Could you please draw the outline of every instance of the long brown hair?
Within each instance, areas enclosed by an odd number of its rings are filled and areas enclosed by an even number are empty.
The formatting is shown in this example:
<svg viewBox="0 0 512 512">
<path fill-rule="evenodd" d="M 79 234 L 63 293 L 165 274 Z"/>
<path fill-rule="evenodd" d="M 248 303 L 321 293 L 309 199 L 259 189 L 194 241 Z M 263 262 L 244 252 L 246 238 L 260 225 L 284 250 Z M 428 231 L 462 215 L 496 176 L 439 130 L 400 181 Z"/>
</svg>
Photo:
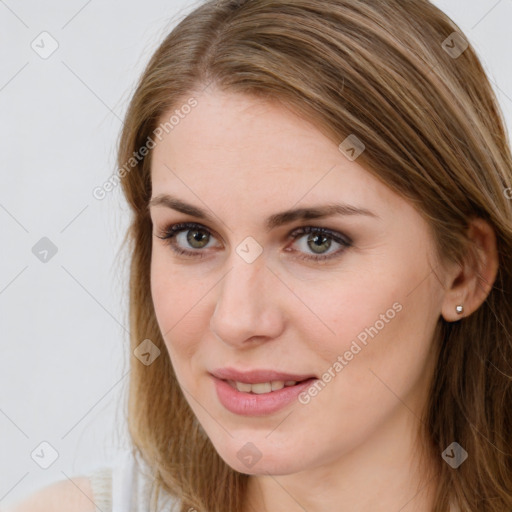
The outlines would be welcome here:
<svg viewBox="0 0 512 512">
<path fill-rule="evenodd" d="M 472 314 L 452 324 L 439 317 L 434 345 L 438 360 L 431 387 L 427 412 L 420 428 L 424 445 L 439 461 L 434 511 L 445 511 L 454 503 L 463 511 L 503 512 L 512 510 L 512 297 L 512 210 L 511 206 L 512 158 L 505 125 L 496 97 L 474 50 L 456 24 L 427 0 L 221 0 L 204 2 L 177 24 L 150 59 L 131 100 L 120 140 L 118 158 L 122 188 L 133 214 L 125 240 L 130 256 L 130 340 L 132 352 L 144 339 L 150 339 L 162 353 L 151 365 L 144 365 L 132 355 L 128 406 L 129 430 L 134 449 L 154 470 L 157 491 L 163 490 L 182 499 L 181 511 L 234 512 L 244 511 L 248 476 L 232 469 L 221 459 L 192 412 L 178 384 L 156 319 L 150 289 L 150 264 L 152 245 L 152 225 L 147 206 L 151 195 L 151 149 L 163 118 L 211 83 L 224 90 L 277 100 L 308 120 L 312 120 L 337 145 L 352 134 L 365 143 L 365 149 L 357 161 L 404 198 L 411 201 L 431 226 L 440 256 L 463 263 L 471 250 L 466 235 L 469 219 L 480 216 L 495 229 L 499 255 L 498 277 L 484 303 Z M 442 452 L 455 440 L 469 453 L 469 460 L 454 470 L 440 458 Z M 147 156 L 131 160 L 144 146 L 149 148 Z"/>
</svg>

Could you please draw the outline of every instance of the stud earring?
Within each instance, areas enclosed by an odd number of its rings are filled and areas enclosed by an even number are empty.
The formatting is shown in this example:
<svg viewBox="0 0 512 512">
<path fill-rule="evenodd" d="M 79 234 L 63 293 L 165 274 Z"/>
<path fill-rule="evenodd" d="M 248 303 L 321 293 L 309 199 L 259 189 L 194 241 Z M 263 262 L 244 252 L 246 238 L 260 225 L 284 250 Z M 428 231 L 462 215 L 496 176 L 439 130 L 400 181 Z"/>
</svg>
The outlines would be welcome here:
<svg viewBox="0 0 512 512">
<path fill-rule="evenodd" d="M 457 314 L 462 314 L 464 310 L 464 309 L 463 305 L 457 305 L 455 309 L 456 309 Z"/>
</svg>

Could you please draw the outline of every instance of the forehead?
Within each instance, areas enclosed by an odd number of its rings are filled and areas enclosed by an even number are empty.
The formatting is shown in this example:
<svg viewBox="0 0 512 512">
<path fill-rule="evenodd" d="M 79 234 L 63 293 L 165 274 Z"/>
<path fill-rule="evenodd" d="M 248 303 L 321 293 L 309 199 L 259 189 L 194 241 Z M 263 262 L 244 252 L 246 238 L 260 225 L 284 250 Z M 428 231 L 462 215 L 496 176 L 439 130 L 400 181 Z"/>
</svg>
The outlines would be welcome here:
<svg viewBox="0 0 512 512">
<path fill-rule="evenodd" d="M 318 159 L 319 150 L 324 150 L 333 145 L 308 122 L 276 102 L 265 101 L 251 96 L 224 92 L 214 89 L 194 97 L 197 104 L 187 114 L 178 119 L 174 115 L 173 126 L 164 133 L 162 142 L 158 144 L 154 151 L 157 156 L 164 154 L 189 160 L 202 158 L 206 155 L 210 158 L 221 158 L 227 162 L 237 159 L 247 162 L 252 157 L 254 164 L 265 163 L 265 167 L 276 167 L 288 161 L 296 165 L 304 155 Z M 171 111 L 162 117 L 163 123 L 173 115 Z M 177 103 L 184 105 L 186 100 Z M 172 111 L 180 110 L 179 106 Z"/>
<path fill-rule="evenodd" d="M 299 202 L 317 202 L 321 200 L 363 202 L 389 201 L 393 193 L 356 162 L 348 159 L 338 150 L 338 145 L 329 139 L 312 124 L 276 102 L 265 101 L 251 96 L 224 92 L 214 89 L 195 96 L 196 105 L 174 120 L 180 119 L 163 133 L 152 153 L 152 172 L 153 196 L 171 191 L 191 199 L 217 197 L 226 197 L 229 191 L 232 199 L 245 200 L 255 205 L 276 202 L 290 206 Z M 186 97 L 161 118 L 164 123 L 188 101 Z"/>
</svg>

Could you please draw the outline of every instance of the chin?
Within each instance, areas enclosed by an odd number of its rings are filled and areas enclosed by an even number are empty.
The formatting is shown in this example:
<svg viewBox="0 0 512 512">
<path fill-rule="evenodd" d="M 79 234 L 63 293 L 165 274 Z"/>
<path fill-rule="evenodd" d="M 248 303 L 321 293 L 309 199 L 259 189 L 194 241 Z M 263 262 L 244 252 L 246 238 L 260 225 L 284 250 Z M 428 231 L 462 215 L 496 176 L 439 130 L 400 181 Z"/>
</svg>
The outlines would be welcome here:
<svg viewBox="0 0 512 512">
<path fill-rule="evenodd" d="M 296 447 L 280 443 L 279 447 L 273 446 L 263 437 L 260 441 L 257 435 L 243 436 L 247 439 L 253 438 L 253 441 L 241 441 L 240 437 L 232 439 L 230 438 L 229 442 L 221 447 L 214 443 L 215 448 L 219 455 L 227 465 L 238 472 L 250 475 L 263 475 L 267 474 L 278 475 L 286 475 L 302 471 L 305 467 L 305 459 L 303 450 Z"/>
<path fill-rule="evenodd" d="M 234 454 L 230 454 L 228 458 L 221 457 L 234 470 L 244 474 L 259 476 L 260 475 L 264 476 L 268 474 L 278 476 L 283 475 L 287 475 L 299 472 L 305 469 L 303 461 L 299 464 L 297 460 L 289 460 L 291 454 L 288 454 L 281 459 L 276 459 L 275 457 L 271 460 L 260 459 L 254 466 L 250 467 L 238 460 L 236 453 Z"/>
</svg>

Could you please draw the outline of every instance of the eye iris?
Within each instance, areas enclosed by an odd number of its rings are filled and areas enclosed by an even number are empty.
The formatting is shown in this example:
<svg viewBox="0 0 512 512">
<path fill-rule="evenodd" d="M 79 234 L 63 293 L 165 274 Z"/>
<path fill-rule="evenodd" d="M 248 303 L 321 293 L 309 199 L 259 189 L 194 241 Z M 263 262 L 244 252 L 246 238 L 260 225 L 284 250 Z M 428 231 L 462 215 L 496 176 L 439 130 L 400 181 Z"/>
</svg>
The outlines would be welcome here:
<svg viewBox="0 0 512 512">
<path fill-rule="evenodd" d="M 208 236 L 203 230 L 197 229 L 190 229 L 187 234 L 187 240 L 191 245 L 192 246 L 196 248 L 201 248 L 208 244 Z M 198 242 L 200 243 L 204 241 L 206 238 L 206 243 L 203 245 L 196 246 L 195 243 Z M 195 235 L 199 235 L 198 237 Z"/>
<path fill-rule="evenodd" d="M 308 246 L 315 252 L 320 253 L 323 251 L 317 251 L 317 249 L 322 247 L 321 246 L 327 241 L 328 242 L 327 247 L 324 249 L 329 249 L 331 242 L 330 238 L 320 234 L 315 234 L 309 237 L 308 238 Z M 320 244 L 316 243 L 320 240 L 321 240 Z M 313 245 L 310 245 L 310 242 L 313 242 Z"/>
</svg>

